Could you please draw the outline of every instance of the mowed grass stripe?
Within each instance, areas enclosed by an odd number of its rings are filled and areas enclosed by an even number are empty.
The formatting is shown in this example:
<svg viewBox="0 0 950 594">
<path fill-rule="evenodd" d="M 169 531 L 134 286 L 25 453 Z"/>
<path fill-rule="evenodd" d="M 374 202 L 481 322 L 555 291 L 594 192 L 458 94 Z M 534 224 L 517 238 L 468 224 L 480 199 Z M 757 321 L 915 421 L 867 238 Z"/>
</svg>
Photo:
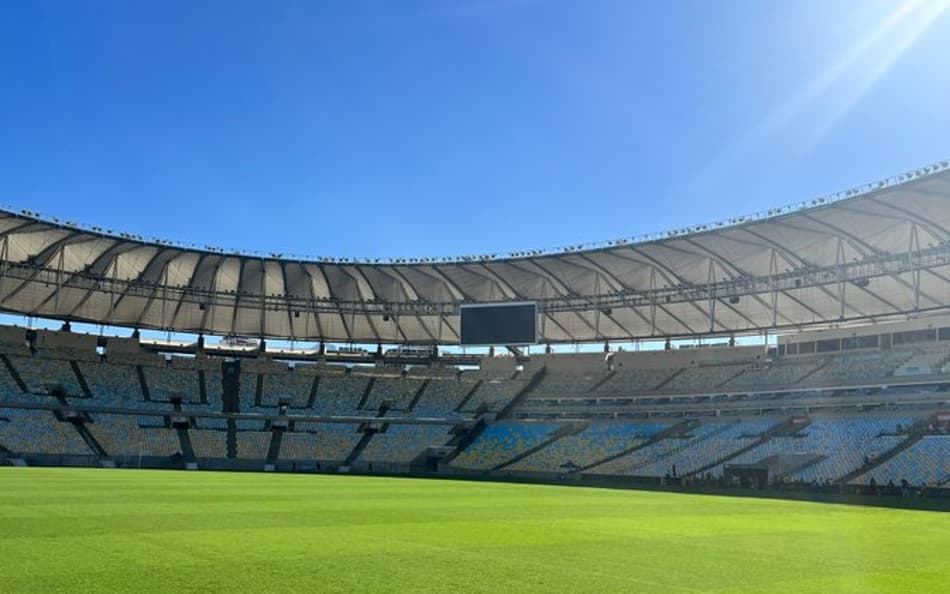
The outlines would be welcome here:
<svg viewBox="0 0 950 594">
<path fill-rule="evenodd" d="M 337 591 L 575 591 L 706 592 L 942 591 L 950 583 L 949 514 L 743 498 L 716 497 L 550 486 L 339 476 L 79 469 L 0 468 L 0 591 Z"/>
</svg>

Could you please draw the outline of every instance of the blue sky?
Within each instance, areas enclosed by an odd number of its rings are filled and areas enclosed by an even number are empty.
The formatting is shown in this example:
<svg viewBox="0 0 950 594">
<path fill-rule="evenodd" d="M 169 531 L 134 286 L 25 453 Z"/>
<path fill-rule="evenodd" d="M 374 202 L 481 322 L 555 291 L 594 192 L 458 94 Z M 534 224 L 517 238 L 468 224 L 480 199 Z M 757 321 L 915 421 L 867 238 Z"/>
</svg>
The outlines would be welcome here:
<svg viewBox="0 0 950 594">
<path fill-rule="evenodd" d="M 360 2 L 0 2 L 0 203 L 123 231 L 214 245 L 320 256 L 414 256 L 477 253 L 572 244 L 680 227 L 796 202 L 950 157 L 950 17 L 946 3 L 860 0 L 671 2 L 522 0 L 392 1 Z"/>
</svg>

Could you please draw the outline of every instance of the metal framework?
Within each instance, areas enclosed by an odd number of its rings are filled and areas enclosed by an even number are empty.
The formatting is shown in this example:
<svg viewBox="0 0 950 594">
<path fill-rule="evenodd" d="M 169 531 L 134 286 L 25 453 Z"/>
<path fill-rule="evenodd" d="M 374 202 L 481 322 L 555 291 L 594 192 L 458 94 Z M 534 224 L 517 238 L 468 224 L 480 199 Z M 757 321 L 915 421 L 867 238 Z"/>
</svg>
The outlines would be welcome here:
<svg viewBox="0 0 950 594">
<path fill-rule="evenodd" d="M 190 248 L 41 219 L 32 213 L 0 211 L 0 311 L 101 324 L 223 335 L 227 334 L 307 340 L 452 344 L 458 342 L 458 312 L 462 303 L 502 301 L 538 301 L 542 341 L 563 342 L 753 333 L 829 325 L 847 321 L 865 321 L 950 309 L 950 170 L 945 163 L 808 206 L 774 209 L 771 216 L 740 217 L 725 224 L 704 225 L 635 242 L 615 241 L 589 249 L 566 248 L 558 253 L 523 252 L 506 258 L 421 258 L 410 261 L 305 260 Z"/>
</svg>

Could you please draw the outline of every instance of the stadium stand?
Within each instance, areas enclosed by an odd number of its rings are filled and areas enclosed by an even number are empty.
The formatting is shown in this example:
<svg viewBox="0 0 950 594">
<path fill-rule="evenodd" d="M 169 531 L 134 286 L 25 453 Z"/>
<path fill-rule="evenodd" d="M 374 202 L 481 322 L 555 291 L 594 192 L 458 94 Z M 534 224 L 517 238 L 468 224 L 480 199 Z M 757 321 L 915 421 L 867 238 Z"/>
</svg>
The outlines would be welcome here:
<svg viewBox="0 0 950 594">
<path fill-rule="evenodd" d="M 287 370 L 281 373 L 267 373 L 262 375 L 261 406 L 272 409 L 281 402 L 286 402 L 291 408 L 302 409 L 307 408 L 310 396 L 315 380 L 315 376 L 298 371 Z M 246 381 L 242 379 L 241 385 L 242 389 L 242 402 L 254 402 L 256 386 L 256 381 Z M 251 391 L 246 398 L 243 392 L 246 385 Z"/>
<path fill-rule="evenodd" d="M 499 411 L 509 404 L 527 385 L 527 380 L 513 379 L 485 379 L 478 386 L 467 402 L 462 405 L 460 410 L 464 413 L 472 413 L 482 408 L 492 411 Z"/>
<path fill-rule="evenodd" d="M 690 394 L 706 392 L 720 388 L 725 383 L 745 370 L 745 365 L 739 364 L 715 365 L 686 368 L 663 385 L 659 392 L 668 393 L 685 393 Z"/>
<path fill-rule="evenodd" d="M 192 369 L 182 369 L 172 365 L 168 365 L 161 367 L 143 365 L 141 368 L 144 374 L 151 401 L 170 402 L 173 397 L 181 397 L 183 401 L 191 403 L 200 403 L 201 399 L 198 373 Z"/>
<path fill-rule="evenodd" d="M 826 364 L 826 360 L 822 358 L 809 358 L 804 360 L 788 359 L 779 359 L 770 363 L 753 366 L 726 382 L 723 388 L 728 391 L 736 389 L 757 390 L 780 389 L 798 385 L 803 378 L 813 373 Z"/>
<path fill-rule="evenodd" d="M 620 393 L 624 394 L 652 392 L 657 390 L 659 386 L 669 380 L 680 370 L 676 368 L 648 368 L 644 369 L 623 369 L 615 372 L 589 391 L 593 394 L 615 394 Z"/>
<path fill-rule="evenodd" d="M 900 454 L 854 480 L 855 484 L 868 484 L 873 478 L 880 486 L 892 481 L 896 484 L 906 480 L 911 486 L 938 486 L 950 481 L 950 436 L 942 435 L 927 435 Z"/>
<path fill-rule="evenodd" d="M 905 376 L 930 375 L 944 373 L 947 366 L 950 361 L 950 348 L 944 347 L 939 347 L 932 349 L 917 349 L 912 357 L 901 364 L 894 372 L 894 376 L 900 377 Z"/>
<path fill-rule="evenodd" d="M 662 439 L 630 453 L 592 468 L 590 472 L 598 474 L 607 474 L 645 476 L 663 476 L 668 473 L 672 473 L 673 466 L 677 466 L 677 474 L 681 475 L 717 461 L 757 441 L 762 433 L 773 425 L 775 421 L 734 421 L 705 423 L 683 434 Z"/>
<path fill-rule="evenodd" d="M 587 392 L 592 388 L 600 381 L 604 379 L 604 373 L 596 374 L 585 373 L 575 374 L 549 372 L 535 389 L 534 394 L 540 396 L 549 395 L 582 394 Z"/>
<path fill-rule="evenodd" d="M 370 377 L 358 375 L 350 375 L 342 377 L 331 376 L 321 377 L 315 399 L 313 409 L 314 413 L 320 415 L 335 415 L 356 414 L 361 399 L 369 386 Z"/>
<path fill-rule="evenodd" d="M 46 411 L 9 408 L 0 408 L 0 445 L 12 452 L 21 453 L 87 455 L 94 454 L 76 430 L 70 423 L 58 421 L 52 412 Z"/>
<path fill-rule="evenodd" d="M 168 457 L 180 452 L 180 445 L 178 436 L 174 430 L 164 428 L 142 429 L 133 417 L 110 414 L 94 414 L 93 422 L 85 424 L 90 432 L 109 456 L 153 456 Z"/>
<path fill-rule="evenodd" d="M 377 411 L 386 402 L 391 409 L 406 410 L 423 385 L 424 380 L 415 378 L 403 377 L 392 377 L 382 376 L 376 378 L 367 399 L 362 408 L 368 411 Z"/>
<path fill-rule="evenodd" d="M 551 444 L 506 467 L 511 470 L 560 472 L 585 467 L 593 463 L 623 451 L 644 443 L 666 428 L 666 424 L 650 423 L 600 423 L 593 424 L 577 434 L 565 436 Z"/>
<path fill-rule="evenodd" d="M 824 419 L 813 422 L 803 429 L 789 435 L 773 436 L 766 442 L 728 461 L 728 464 L 752 464 L 773 456 L 813 456 L 821 460 L 792 474 L 795 479 L 808 482 L 827 479 L 835 480 L 860 467 L 865 457 L 873 459 L 905 440 L 906 436 L 897 435 L 897 426 L 909 427 L 915 422 L 910 417 L 889 419 Z M 723 465 L 709 471 L 715 476 L 722 475 Z"/>
<path fill-rule="evenodd" d="M 168 410 L 167 403 L 145 401 L 137 370 L 134 366 L 128 365 L 108 363 L 109 362 L 79 362 L 78 366 L 96 404 L 100 404 L 122 408 L 131 408 L 143 410 Z"/>
<path fill-rule="evenodd" d="M 343 461 L 360 440 L 362 434 L 358 432 L 360 424 L 346 423 L 310 423 L 298 422 L 295 426 L 295 431 L 285 433 L 282 437 L 282 442 L 280 454 L 281 458 L 287 460 L 306 460 Z"/>
<path fill-rule="evenodd" d="M 832 357 L 830 363 L 820 369 L 808 379 L 808 384 L 832 385 L 871 383 L 886 378 L 914 355 L 914 351 L 909 349 L 903 349 L 892 351 L 872 351 L 840 354 Z"/>
<path fill-rule="evenodd" d="M 849 481 L 854 485 L 900 478 L 933 485 L 948 481 L 942 462 L 944 436 L 920 436 L 919 423 L 943 407 L 948 383 L 943 375 L 950 352 L 945 345 L 933 344 L 777 356 L 747 349 L 711 349 L 700 352 L 624 354 L 614 368 L 599 355 L 547 355 L 523 370 L 501 365 L 476 371 L 416 366 L 409 370 L 302 363 L 293 366 L 261 356 L 241 362 L 238 382 L 225 383 L 226 362 L 213 356 L 171 357 L 132 348 L 117 340 L 105 356 L 46 335 L 43 349 L 30 350 L 11 338 L 0 374 L 0 401 L 7 403 L 0 425 L 0 445 L 7 451 L 39 456 L 92 456 L 91 438 L 104 454 L 129 464 L 158 459 L 261 461 L 279 444 L 279 461 L 325 463 L 327 469 L 349 460 L 362 465 L 407 465 L 426 448 L 462 444 L 441 468 L 442 472 L 479 472 L 604 475 L 660 480 L 664 477 L 723 476 L 730 467 L 769 465 L 770 480 L 818 483 Z M 90 407 L 80 425 L 59 421 L 51 410 Z M 277 442 L 270 428 L 282 402 L 290 405 Z M 783 427 L 792 410 L 811 421 L 801 429 Z M 66 388 L 66 401 L 46 395 L 53 385 Z M 412 418 L 444 419 L 444 425 L 412 424 Z M 346 417 L 347 422 L 326 422 L 319 417 Z M 388 417 L 411 423 L 386 423 Z"/>
<path fill-rule="evenodd" d="M 227 437 L 227 433 L 223 431 L 193 429 L 188 431 L 192 446 L 197 458 L 225 458 L 227 455 L 227 448 L 226 443 Z"/>
<path fill-rule="evenodd" d="M 245 430 L 237 431 L 237 447 L 236 452 L 238 458 L 249 459 L 262 460 L 266 458 L 272 437 L 272 432 L 268 431 Z"/>
<path fill-rule="evenodd" d="M 412 411 L 413 416 L 423 417 L 430 416 L 457 416 L 455 411 L 463 401 L 476 387 L 477 383 L 473 381 L 465 381 L 453 378 L 434 378 L 429 382 Z"/>
<path fill-rule="evenodd" d="M 791 478 L 807 482 L 812 482 L 827 479 L 838 479 L 861 467 L 866 459 L 873 461 L 883 454 L 907 440 L 907 434 L 899 434 L 898 428 L 905 431 L 913 425 L 914 420 L 906 417 L 890 419 L 875 419 L 841 420 L 831 429 L 830 434 L 824 436 L 824 443 L 820 444 L 818 451 L 825 458 L 816 464 L 803 469 L 795 473 Z"/>
<path fill-rule="evenodd" d="M 359 460 L 369 462 L 407 463 L 411 461 L 427 446 L 442 446 L 449 440 L 448 427 L 441 425 L 414 425 L 390 424 L 384 432 L 377 433 L 360 455 Z"/>
<path fill-rule="evenodd" d="M 459 468 L 487 470 L 499 465 L 540 444 L 551 437 L 560 426 L 552 423 L 534 423 L 518 424 L 507 422 L 500 422 L 488 427 L 467 449 L 452 460 L 451 464 Z"/>
<path fill-rule="evenodd" d="M 33 356 L 10 356 L 8 359 L 27 387 L 28 391 L 36 393 L 47 393 L 55 386 L 61 387 L 68 395 L 80 397 L 83 395 L 83 390 L 69 361 L 60 359 L 50 358 L 38 353 Z"/>
</svg>

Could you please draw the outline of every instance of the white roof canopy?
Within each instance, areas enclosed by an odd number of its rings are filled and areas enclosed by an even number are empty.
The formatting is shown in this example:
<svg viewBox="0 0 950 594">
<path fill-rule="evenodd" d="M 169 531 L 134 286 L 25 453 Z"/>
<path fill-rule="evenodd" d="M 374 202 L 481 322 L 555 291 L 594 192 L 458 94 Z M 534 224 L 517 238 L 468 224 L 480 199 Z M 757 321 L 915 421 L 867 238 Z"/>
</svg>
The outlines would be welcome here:
<svg viewBox="0 0 950 594">
<path fill-rule="evenodd" d="M 30 213 L 0 211 L 0 309 L 15 313 L 104 324 L 210 334 L 362 342 L 457 343 L 459 308 L 462 302 L 539 301 L 542 340 L 564 342 L 712 334 L 741 334 L 907 315 L 950 308 L 950 168 L 943 164 L 803 207 L 776 209 L 771 216 L 746 217 L 637 241 L 612 241 L 593 248 L 574 247 L 554 252 L 523 252 L 502 257 L 423 258 L 412 261 L 300 260 L 181 246 L 41 219 Z"/>
</svg>

